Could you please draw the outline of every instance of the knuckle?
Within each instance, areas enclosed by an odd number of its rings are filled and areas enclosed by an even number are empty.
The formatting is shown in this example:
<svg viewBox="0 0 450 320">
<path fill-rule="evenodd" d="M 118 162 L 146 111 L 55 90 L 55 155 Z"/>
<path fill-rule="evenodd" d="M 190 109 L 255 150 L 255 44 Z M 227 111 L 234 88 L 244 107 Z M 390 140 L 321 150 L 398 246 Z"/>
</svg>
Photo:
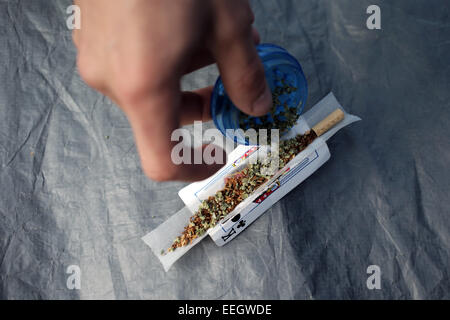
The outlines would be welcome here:
<svg viewBox="0 0 450 320">
<path fill-rule="evenodd" d="M 231 23 L 226 26 L 227 27 L 220 28 L 219 32 L 219 36 L 218 36 L 221 41 L 225 43 L 232 43 L 239 39 L 245 38 L 251 31 L 251 26 L 250 24 L 238 23 Z"/>
<path fill-rule="evenodd" d="M 159 182 L 164 182 L 176 180 L 178 176 L 178 171 L 177 167 L 173 166 L 170 166 L 162 168 L 161 166 L 156 166 L 153 164 L 143 163 L 142 168 L 147 177 L 154 181 Z"/>
<path fill-rule="evenodd" d="M 145 91 L 145 85 L 146 85 L 145 81 L 139 81 L 138 77 L 120 77 L 114 79 L 111 86 L 112 90 L 119 101 L 120 104 L 124 106 L 133 105 L 142 97 Z"/>
<path fill-rule="evenodd" d="M 125 105 L 133 105 L 142 98 L 154 93 L 156 94 L 164 89 L 168 82 L 168 78 L 162 74 L 157 65 L 125 64 L 121 63 L 113 69 L 115 70 L 111 85 L 112 90 L 121 103 Z"/>
<path fill-rule="evenodd" d="M 77 57 L 77 66 L 79 73 L 81 77 L 86 83 L 92 87 L 97 88 L 101 85 L 101 75 L 98 71 L 98 67 L 97 67 L 95 62 L 90 59 L 88 55 L 80 53 Z"/>
</svg>

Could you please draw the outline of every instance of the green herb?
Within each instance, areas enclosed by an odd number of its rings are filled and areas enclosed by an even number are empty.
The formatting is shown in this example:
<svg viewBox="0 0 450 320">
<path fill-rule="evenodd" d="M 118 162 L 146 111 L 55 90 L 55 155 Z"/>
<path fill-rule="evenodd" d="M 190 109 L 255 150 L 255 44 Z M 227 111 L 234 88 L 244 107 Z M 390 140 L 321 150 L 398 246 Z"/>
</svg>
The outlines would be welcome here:
<svg viewBox="0 0 450 320">
<path fill-rule="evenodd" d="M 191 244 L 193 240 L 205 234 L 207 230 L 213 227 L 235 209 L 236 206 L 251 195 L 263 184 L 273 177 L 273 174 L 265 174 L 271 166 L 270 160 L 273 155 L 269 152 L 267 158 L 254 164 L 250 164 L 242 170 L 229 176 L 225 180 L 225 187 L 214 195 L 203 201 L 199 207 L 198 211 L 191 217 L 189 223 L 180 236 L 176 238 L 172 245 L 167 251 L 170 252 L 176 250 L 176 248 Z M 298 135 L 294 138 L 280 142 L 279 159 L 279 169 L 281 169 L 299 153 L 304 150 L 317 136 L 312 130 L 303 135 Z"/>
<path fill-rule="evenodd" d="M 280 98 L 285 95 L 290 95 L 299 89 L 296 88 L 287 84 L 285 80 L 281 80 L 282 86 L 276 86 L 272 92 L 272 98 L 273 106 L 269 114 L 259 117 L 250 116 L 240 111 L 239 120 L 239 124 L 242 129 L 246 130 L 252 128 L 258 132 L 259 129 L 265 129 L 269 130 L 274 129 L 280 129 L 280 136 L 286 132 L 295 125 L 299 117 L 296 107 L 289 107 L 285 101 L 282 105 Z M 270 144 L 270 134 L 268 134 L 268 141 Z"/>
</svg>

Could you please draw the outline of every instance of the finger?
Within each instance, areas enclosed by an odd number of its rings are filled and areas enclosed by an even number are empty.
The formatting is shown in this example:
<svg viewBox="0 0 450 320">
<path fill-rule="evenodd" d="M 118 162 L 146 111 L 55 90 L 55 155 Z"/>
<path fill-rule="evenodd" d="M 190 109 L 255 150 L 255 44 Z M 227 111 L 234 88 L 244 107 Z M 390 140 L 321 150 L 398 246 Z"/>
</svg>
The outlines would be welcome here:
<svg viewBox="0 0 450 320">
<path fill-rule="evenodd" d="M 140 155 L 143 171 L 152 179 L 158 181 L 180 180 L 181 181 L 196 181 L 204 179 L 215 173 L 223 165 L 219 164 L 215 164 L 207 165 L 204 161 L 200 164 L 192 164 L 185 163 L 177 165 L 172 160 L 172 150 L 181 141 L 171 141 L 172 132 L 179 127 L 179 120 L 178 109 L 182 100 L 182 96 L 180 92 L 178 84 L 167 85 L 156 93 L 140 97 L 135 97 L 125 102 L 126 106 L 124 108 L 134 132 L 137 148 Z M 190 153 L 190 162 L 194 163 L 194 152 L 190 149 L 185 150 Z"/>
<path fill-rule="evenodd" d="M 219 43 L 216 48 L 215 55 L 226 91 L 235 105 L 244 112 L 251 115 L 258 116 L 266 114 L 270 109 L 272 105 L 272 98 L 270 90 L 265 78 L 264 68 L 258 55 L 252 39 L 252 33 L 249 28 L 248 35 L 241 35 L 236 37 L 231 41 L 225 41 L 225 43 Z"/>
<path fill-rule="evenodd" d="M 260 35 L 256 28 L 252 27 L 252 36 L 254 44 L 257 45 L 259 44 L 261 40 Z"/>
<path fill-rule="evenodd" d="M 192 123 L 195 121 L 201 121 L 205 122 L 211 120 L 210 105 L 210 101 L 213 88 L 212 86 L 204 88 L 191 92 L 183 92 L 181 105 L 180 112 L 180 125 L 184 125 Z"/>
<path fill-rule="evenodd" d="M 193 56 L 184 73 L 185 74 L 187 74 L 212 64 L 216 62 L 215 61 L 214 57 L 211 52 L 207 49 L 204 49 L 199 52 Z M 260 42 L 260 36 L 258 32 L 255 28 L 252 28 L 252 38 L 255 45 L 258 45 Z"/>
</svg>

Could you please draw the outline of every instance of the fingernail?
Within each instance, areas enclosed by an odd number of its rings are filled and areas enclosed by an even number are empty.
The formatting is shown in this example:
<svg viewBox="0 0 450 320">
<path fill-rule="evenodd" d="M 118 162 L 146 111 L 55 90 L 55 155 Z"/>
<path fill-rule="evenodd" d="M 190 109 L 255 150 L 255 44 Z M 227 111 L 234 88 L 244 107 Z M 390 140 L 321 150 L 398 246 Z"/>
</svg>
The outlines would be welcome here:
<svg viewBox="0 0 450 320">
<path fill-rule="evenodd" d="M 252 106 L 252 110 L 255 114 L 256 115 L 263 115 L 267 114 L 270 110 L 272 106 L 272 95 L 269 87 L 266 82 L 266 87 L 264 93 L 254 102 Z"/>
</svg>

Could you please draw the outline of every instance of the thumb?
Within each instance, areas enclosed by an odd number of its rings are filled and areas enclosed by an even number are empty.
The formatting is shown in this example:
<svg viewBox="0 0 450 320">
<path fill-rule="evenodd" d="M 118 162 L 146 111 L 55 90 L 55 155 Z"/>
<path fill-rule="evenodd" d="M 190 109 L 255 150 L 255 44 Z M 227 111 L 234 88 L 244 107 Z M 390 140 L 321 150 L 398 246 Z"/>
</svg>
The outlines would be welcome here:
<svg viewBox="0 0 450 320">
<path fill-rule="evenodd" d="M 255 116 L 261 116 L 268 113 L 272 106 L 272 94 L 265 78 L 264 68 L 256 50 L 250 28 L 248 35 L 236 37 L 230 42 L 228 41 L 226 45 L 218 45 L 219 50 L 215 50 L 214 54 L 218 65 L 222 80 L 228 95 L 234 104 L 245 113 Z"/>
</svg>

